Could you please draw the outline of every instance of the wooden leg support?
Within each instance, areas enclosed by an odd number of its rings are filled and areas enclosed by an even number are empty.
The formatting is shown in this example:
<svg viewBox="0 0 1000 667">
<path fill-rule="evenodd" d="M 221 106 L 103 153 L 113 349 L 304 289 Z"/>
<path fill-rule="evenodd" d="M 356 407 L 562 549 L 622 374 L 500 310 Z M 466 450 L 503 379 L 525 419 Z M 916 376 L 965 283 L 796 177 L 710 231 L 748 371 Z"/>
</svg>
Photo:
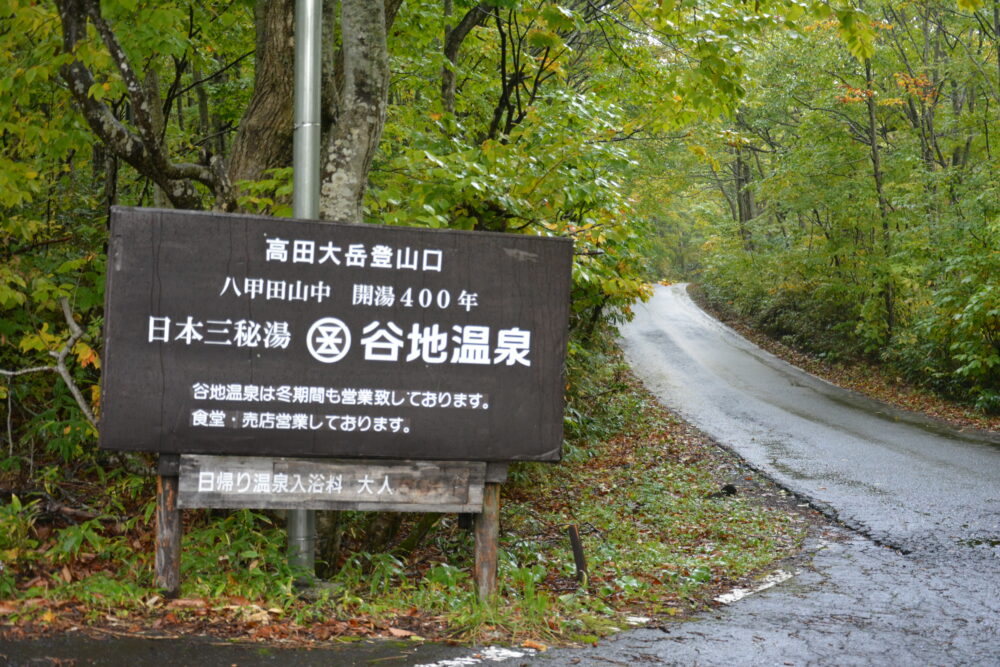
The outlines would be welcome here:
<svg viewBox="0 0 1000 667">
<path fill-rule="evenodd" d="M 474 528 L 475 540 L 475 577 L 478 595 L 481 600 L 487 600 L 496 593 L 497 583 L 497 573 L 499 526 L 500 483 L 486 483 L 484 487 L 483 506 L 483 511 L 476 515 Z"/>
<path fill-rule="evenodd" d="M 157 477 L 156 540 L 155 565 L 155 585 L 163 590 L 167 598 L 174 598 L 178 596 L 180 587 L 180 562 L 182 529 L 181 520 L 181 513 L 177 503 L 179 482 L 178 473 L 170 468 L 173 461 L 166 460 L 168 456 L 179 458 L 175 455 L 162 455 Z"/>
</svg>

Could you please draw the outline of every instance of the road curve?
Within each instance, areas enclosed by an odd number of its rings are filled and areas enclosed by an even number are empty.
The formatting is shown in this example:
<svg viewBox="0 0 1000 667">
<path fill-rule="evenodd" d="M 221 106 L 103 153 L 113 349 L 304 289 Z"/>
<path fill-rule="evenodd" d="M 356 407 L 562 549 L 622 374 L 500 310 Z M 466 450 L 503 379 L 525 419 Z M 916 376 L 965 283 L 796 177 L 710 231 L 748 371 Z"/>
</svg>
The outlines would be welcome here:
<svg viewBox="0 0 1000 667">
<path fill-rule="evenodd" d="M 1000 539 L 1000 436 L 981 433 L 961 433 L 916 414 L 904 412 L 835 386 L 790 365 L 755 346 L 701 310 L 688 296 L 684 284 L 658 288 L 650 302 L 636 306 L 636 317 L 622 331 L 627 358 L 648 387 L 667 405 L 788 487 L 833 508 L 843 521 L 882 542 L 904 551 L 949 550 L 956 544 Z"/>
<path fill-rule="evenodd" d="M 1000 441 L 995 434 L 959 432 L 841 389 L 789 365 L 752 344 L 699 309 L 688 296 L 684 285 L 657 288 L 650 302 L 637 305 L 634 320 L 622 328 L 623 347 L 634 370 L 658 399 L 783 485 L 826 507 L 853 530 L 837 529 L 811 539 L 806 550 L 812 557 L 789 581 L 688 622 L 626 632 L 595 648 L 553 651 L 529 664 L 592 666 L 614 664 L 690 665 L 1000 665 Z"/>
</svg>

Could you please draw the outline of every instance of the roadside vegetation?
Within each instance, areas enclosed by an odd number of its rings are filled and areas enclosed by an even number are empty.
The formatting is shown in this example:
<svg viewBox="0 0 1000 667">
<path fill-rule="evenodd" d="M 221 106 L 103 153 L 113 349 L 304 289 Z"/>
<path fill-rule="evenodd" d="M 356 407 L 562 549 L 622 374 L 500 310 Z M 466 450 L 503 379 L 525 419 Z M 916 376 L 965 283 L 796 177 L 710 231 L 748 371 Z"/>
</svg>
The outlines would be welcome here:
<svg viewBox="0 0 1000 667">
<path fill-rule="evenodd" d="M 665 179 L 678 207 L 662 221 L 661 232 L 671 250 L 665 271 L 702 285 L 706 296 L 777 340 L 833 364 L 868 364 L 886 368 L 887 375 L 995 417 L 1000 412 L 1000 185 L 995 137 L 998 133 L 1000 14 L 996 4 L 931 0 L 913 3 L 865 2 L 864 7 L 872 41 L 859 58 L 841 39 L 842 23 L 805 16 L 798 31 L 769 32 L 745 60 L 750 85 L 734 116 L 694 122 L 685 148 L 669 152 L 670 176 Z"/>
<path fill-rule="evenodd" d="M 950 400 L 929 388 L 906 378 L 891 367 L 863 357 L 833 357 L 790 344 L 789 340 L 776 338 L 755 323 L 752 317 L 741 315 L 728 303 L 709 300 L 700 286 L 692 284 L 687 291 L 700 306 L 762 348 L 798 367 L 841 387 L 847 388 L 880 401 L 945 422 L 958 429 L 974 429 L 1000 432 L 1000 415 L 984 412 L 967 403 Z"/>
<path fill-rule="evenodd" d="M 634 380 L 607 335 L 594 352 L 577 351 L 571 363 L 574 377 L 566 419 L 567 441 L 562 464 L 516 464 L 503 488 L 498 599 L 480 603 L 470 576 L 473 538 L 454 515 L 443 516 L 429 529 L 426 515 L 406 516 L 391 545 L 376 554 L 362 550 L 369 515 L 347 513 L 344 550 L 321 586 L 304 591 L 292 584 L 297 575 L 286 566 L 284 530 L 272 516 L 252 511 L 185 510 L 181 598 L 166 601 L 153 586 L 154 478 L 103 465 L 89 457 L 69 463 L 47 454 L 32 461 L 44 486 L 14 489 L 17 475 L 4 474 L 0 543 L 0 636 L 15 637 L 74 629 L 101 635 L 204 633 L 227 637 L 304 644 L 369 636 L 507 642 L 536 647 L 557 643 L 591 642 L 628 625 L 630 616 L 663 622 L 712 605 L 712 597 L 795 551 L 806 529 L 802 518 L 760 500 L 764 483 L 711 442 L 666 412 Z M 567 531 L 571 525 L 579 531 L 588 565 L 585 575 L 577 571 Z M 739 490 L 734 495 L 720 490 L 729 483 Z M 415 544 L 412 537 L 422 531 L 427 533 Z"/>
</svg>

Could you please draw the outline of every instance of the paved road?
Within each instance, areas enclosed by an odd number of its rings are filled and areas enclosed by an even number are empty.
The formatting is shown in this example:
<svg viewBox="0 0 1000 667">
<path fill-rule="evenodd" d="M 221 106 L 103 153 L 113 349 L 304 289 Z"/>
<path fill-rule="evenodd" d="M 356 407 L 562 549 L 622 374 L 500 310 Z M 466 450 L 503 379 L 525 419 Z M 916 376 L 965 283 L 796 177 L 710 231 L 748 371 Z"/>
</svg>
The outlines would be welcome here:
<svg viewBox="0 0 1000 667">
<path fill-rule="evenodd" d="M 693 305 L 683 286 L 659 287 L 650 303 L 638 306 L 635 320 L 623 329 L 627 357 L 647 386 L 667 405 L 787 487 L 825 506 L 854 530 L 843 530 L 810 544 L 815 556 L 791 580 L 695 621 L 660 630 L 633 630 L 594 650 L 554 652 L 531 659 L 533 665 L 677 664 L 681 665 L 1000 665 L 1000 438 L 986 434 L 960 433 L 842 390 L 794 368 L 749 343 Z"/>
<path fill-rule="evenodd" d="M 956 432 L 921 417 L 889 408 L 802 372 L 753 345 L 700 310 L 680 286 L 660 287 L 651 303 L 640 305 L 635 320 L 623 331 L 628 357 L 648 387 L 664 401 L 702 429 L 789 487 L 834 508 L 842 520 L 886 544 L 905 551 L 951 550 L 963 542 L 1000 539 L 1000 437 L 992 440 Z"/>
</svg>

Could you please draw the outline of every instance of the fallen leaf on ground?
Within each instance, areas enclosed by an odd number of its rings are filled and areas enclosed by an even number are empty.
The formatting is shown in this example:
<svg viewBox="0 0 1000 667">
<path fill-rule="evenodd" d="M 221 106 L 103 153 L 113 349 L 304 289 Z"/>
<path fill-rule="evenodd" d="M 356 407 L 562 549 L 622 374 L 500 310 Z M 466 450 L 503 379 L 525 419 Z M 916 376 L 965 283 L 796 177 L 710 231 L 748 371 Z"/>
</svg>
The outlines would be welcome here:
<svg viewBox="0 0 1000 667">
<path fill-rule="evenodd" d="M 393 627 L 389 627 L 388 632 L 394 637 L 399 638 L 412 637 L 415 633 L 410 631 Z"/>
<path fill-rule="evenodd" d="M 201 599 L 185 599 L 184 598 L 172 600 L 167 606 L 168 608 L 177 609 L 183 608 L 192 609 L 200 609 L 206 607 L 206 602 Z"/>
</svg>

